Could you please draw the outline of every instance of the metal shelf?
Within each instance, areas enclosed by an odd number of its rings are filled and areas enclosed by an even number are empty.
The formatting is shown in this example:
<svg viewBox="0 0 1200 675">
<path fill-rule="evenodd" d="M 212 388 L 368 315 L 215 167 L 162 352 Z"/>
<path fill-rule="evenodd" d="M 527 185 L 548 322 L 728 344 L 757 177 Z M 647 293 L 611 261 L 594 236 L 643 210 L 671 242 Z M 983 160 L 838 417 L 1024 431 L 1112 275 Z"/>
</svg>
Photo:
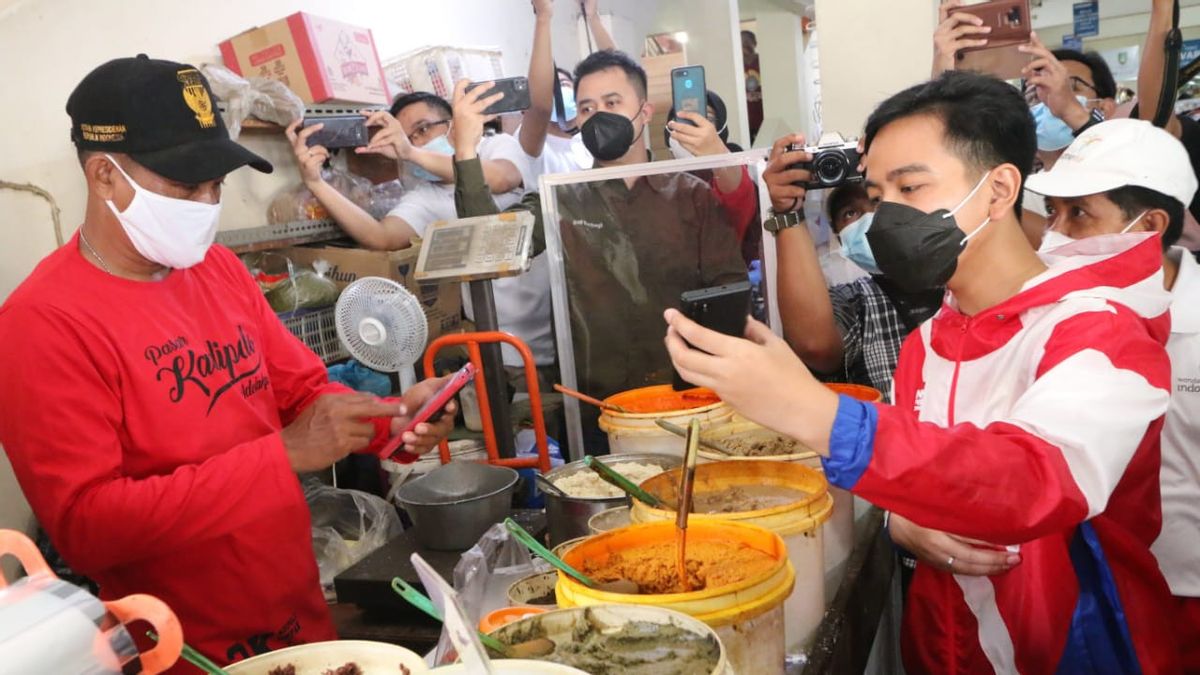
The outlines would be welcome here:
<svg viewBox="0 0 1200 675">
<path fill-rule="evenodd" d="M 364 104 L 360 105 L 340 103 L 342 104 L 307 104 L 304 113 L 305 119 L 312 119 L 357 114 L 363 110 L 386 110 L 386 107 Z M 261 120 L 250 116 L 242 124 L 242 130 L 248 132 L 283 133 L 284 126 L 271 122 Z M 217 104 L 218 111 L 222 114 L 227 113 L 224 104 Z"/>
<path fill-rule="evenodd" d="M 238 254 L 250 252 L 275 249 L 302 244 L 327 241 L 347 237 L 347 233 L 334 221 L 330 219 L 298 221 L 281 224 L 258 227 L 218 231 L 216 238 L 216 242 L 229 248 Z"/>
</svg>

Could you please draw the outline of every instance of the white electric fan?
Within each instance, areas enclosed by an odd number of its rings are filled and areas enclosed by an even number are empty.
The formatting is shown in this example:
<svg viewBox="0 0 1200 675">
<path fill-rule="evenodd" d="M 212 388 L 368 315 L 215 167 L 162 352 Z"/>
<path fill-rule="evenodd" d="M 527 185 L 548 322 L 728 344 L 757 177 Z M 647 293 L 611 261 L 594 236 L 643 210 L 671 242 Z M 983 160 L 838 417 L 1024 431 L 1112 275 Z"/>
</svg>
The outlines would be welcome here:
<svg viewBox="0 0 1200 675">
<path fill-rule="evenodd" d="M 422 357 L 428 337 L 428 323 L 419 299 L 403 286 L 395 281 L 379 277 L 364 277 L 348 285 L 338 299 L 335 309 L 335 323 L 338 336 L 351 355 L 366 366 L 376 370 L 399 373 L 402 391 L 417 383 L 413 365 Z"/>
</svg>

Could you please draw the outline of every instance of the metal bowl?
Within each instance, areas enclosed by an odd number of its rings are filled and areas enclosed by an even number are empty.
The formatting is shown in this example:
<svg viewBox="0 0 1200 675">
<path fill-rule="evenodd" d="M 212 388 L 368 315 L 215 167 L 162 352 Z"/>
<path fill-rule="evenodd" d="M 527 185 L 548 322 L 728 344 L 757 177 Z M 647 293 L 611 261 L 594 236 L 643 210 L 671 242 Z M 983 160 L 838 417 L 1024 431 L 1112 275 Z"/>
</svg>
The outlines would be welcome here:
<svg viewBox="0 0 1200 675">
<path fill-rule="evenodd" d="M 401 486 L 397 493 L 397 499 L 413 521 L 415 535 L 419 543 L 432 550 L 462 551 L 472 547 L 489 527 L 511 515 L 513 494 L 520 475 L 514 469 L 471 462 L 451 462 Z"/>
<path fill-rule="evenodd" d="M 590 499 L 558 496 L 545 491 L 545 499 L 550 543 L 552 547 L 572 539 L 592 534 L 588 526 L 589 519 L 600 512 L 617 507 L 631 505 L 628 496 L 609 498 L 596 498 Z M 679 456 L 651 453 L 610 454 L 602 459 L 607 464 L 630 462 L 658 465 L 668 470 L 679 466 L 683 462 Z M 553 482 L 578 472 L 591 470 L 580 460 L 556 468 L 546 474 L 546 478 Z"/>
</svg>

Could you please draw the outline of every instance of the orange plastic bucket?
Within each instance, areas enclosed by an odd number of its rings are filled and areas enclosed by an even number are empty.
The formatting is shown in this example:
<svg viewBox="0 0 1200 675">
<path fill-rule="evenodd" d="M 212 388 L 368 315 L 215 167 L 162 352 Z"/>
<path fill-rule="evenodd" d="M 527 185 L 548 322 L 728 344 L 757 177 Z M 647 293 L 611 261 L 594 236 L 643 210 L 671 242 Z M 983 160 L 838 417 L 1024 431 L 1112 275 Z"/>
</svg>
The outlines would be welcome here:
<svg viewBox="0 0 1200 675">
<path fill-rule="evenodd" d="M 878 390 L 868 386 L 844 383 L 827 383 L 826 386 L 836 393 L 846 395 L 861 401 L 872 403 L 877 403 L 883 401 L 883 394 Z"/>
</svg>

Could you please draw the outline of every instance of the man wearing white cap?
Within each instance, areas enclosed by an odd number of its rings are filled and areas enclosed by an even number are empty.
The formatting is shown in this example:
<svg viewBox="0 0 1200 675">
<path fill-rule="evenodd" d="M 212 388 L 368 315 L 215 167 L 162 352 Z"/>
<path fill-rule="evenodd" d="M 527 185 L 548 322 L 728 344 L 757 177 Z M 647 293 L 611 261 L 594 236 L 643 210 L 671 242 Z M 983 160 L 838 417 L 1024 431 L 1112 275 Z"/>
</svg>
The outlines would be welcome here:
<svg viewBox="0 0 1200 675">
<path fill-rule="evenodd" d="M 1197 191 L 1197 181 L 1184 146 L 1169 133 L 1145 121 L 1125 119 L 1100 123 L 1077 138 L 1051 170 L 1028 178 L 1027 189 L 1046 196 L 1048 227 L 1041 251 L 1044 257 L 1091 255 L 1110 248 L 1134 233 L 1158 233 L 1162 236 L 1164 285 L 1172 296 L 1169 313 L 1171 325 L 1167 346 L 1172 368 L 1172 395 L 1162 434 L 1161 494 L 1162 498 L 1162 529 L 1152 549 L 1176 599 L 1179 616 L 1175 622 L 1187 672 L 1200 672 L 1200 266 L 1190 252 L 1176 244 L 1183 228 L 1185 209 Z"/>
</svg>

